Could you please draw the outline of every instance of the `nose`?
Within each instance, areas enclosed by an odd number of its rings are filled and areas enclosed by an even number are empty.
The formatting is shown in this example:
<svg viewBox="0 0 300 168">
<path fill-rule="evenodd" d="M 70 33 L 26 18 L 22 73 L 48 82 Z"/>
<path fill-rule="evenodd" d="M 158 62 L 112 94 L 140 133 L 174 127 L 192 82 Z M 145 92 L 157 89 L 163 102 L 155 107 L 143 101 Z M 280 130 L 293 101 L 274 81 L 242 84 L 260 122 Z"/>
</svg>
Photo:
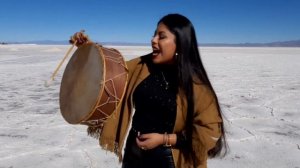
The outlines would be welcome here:
<svg viewBox="0 0 300 168">
<path fill-rule="evenodd" d="M 157 36 L 153 36 L 151 40 L 151 43 L 152 45 L 157 44 L 157 40 L 158 40 Z"/>
</svg>

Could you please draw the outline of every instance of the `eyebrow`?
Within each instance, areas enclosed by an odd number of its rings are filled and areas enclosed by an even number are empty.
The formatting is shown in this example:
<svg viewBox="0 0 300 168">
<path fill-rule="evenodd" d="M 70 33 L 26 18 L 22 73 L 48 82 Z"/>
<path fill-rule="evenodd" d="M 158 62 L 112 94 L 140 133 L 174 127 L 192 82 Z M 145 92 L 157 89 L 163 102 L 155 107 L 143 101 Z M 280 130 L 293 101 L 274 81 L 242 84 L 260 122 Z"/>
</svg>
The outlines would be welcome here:
<svg viewBox="0 0 300 168">
<path fill-rule="evenodd" d="M 165 31 L 161 31 L 157 32 L 157 30 L 155 30 L 154 35 L 159 34 L 159 35 L 163 34 L 167 34 L 166 33 Z"/>
</svg>

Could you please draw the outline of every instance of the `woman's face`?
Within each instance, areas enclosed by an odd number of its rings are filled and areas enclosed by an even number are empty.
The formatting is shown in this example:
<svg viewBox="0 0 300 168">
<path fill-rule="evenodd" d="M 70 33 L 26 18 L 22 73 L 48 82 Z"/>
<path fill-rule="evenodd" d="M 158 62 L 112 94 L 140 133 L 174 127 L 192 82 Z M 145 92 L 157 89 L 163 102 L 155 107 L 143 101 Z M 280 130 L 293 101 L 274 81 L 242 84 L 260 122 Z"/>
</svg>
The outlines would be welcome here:
<svg viewBox="0 0 300 168">
<path fill-rule="evenodd" d="M 167 26 L 162 23 L 160 23 L 157 28 L 153 37 L 151 41 L 153 50 L 152 57 L 153 63 L 158 64 L 173 64 L 175 61 L 175 57 L 174 57 L 176 50 L 176 39 L 175 35 L 171 33 L 167 27 Z"/>
</svg>

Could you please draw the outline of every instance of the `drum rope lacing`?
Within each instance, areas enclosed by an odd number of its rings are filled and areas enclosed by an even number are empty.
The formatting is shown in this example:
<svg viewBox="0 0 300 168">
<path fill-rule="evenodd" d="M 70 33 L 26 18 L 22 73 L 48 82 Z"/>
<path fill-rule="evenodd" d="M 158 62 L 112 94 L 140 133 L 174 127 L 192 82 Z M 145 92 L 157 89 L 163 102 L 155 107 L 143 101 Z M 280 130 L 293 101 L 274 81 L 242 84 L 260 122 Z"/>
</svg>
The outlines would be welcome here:
<svg viewBox="0 0 300 168">
<path fill-rule="evenodd" d="M 117 93 L 113 79 L 117 78 L 121 76 L 126 75 L 126 72 L 116 75 L 114 77 L 101 82 L 100 85 L 100 86 L 104 84 L 104 89 L 109 96 L 106 101 L 99 105 L 95 107 L 93 111 L 97 111 L 104 115 L 105 116 L 104 118 L 92 120 L 85 121 L 83 122 L 91 127 L 102 127 L 104 122 L 109 118 L 113 116 L 115 114 L 114 112 L 112 113 L 113 115 L 109 115 L 102 111 L 101 108 L 102 107 L 109 103 L 114 103 L 115 105 L 114 111 L 117 109 L 118 104 L 121 100 L 122 99 L 117 97 Z M 101 46 L 99 46 L 100 52 L 104 57 L 104 58 L 113 62 L 117 63 L 122 66 L 127 70 L 127 67 L 123 64 L 122 63 L 122 57 L 120 53 L 115 51 L 113 50 L 115 49 L 107 49 L 110 52 L 112 52 L 120 56 L 119 58 L 111 57 L 108 56 L 103 53 L 102 49 L 106 49 Z M 113 91 L 110 91 L 109 88 L 106 87 L 105 83 L 109 83 L 107 82 L 111 82 Z M 112 97 L 115 100 L 111 100 Z M 100 101 L 99 99 L 98 102 Z"/>
</svg>

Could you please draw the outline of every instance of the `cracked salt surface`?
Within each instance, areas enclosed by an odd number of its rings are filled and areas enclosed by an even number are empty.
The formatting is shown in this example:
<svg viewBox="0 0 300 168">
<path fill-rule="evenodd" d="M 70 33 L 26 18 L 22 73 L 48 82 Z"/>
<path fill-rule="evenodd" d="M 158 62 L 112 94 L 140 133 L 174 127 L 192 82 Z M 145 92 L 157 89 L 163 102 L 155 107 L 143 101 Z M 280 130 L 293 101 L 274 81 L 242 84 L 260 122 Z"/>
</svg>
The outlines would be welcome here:
<svg viewBox="0 0 300 168">
<path fill-rule="evenodd" d="M 203 61 L 220 100 L 223 112 L 226 118 L 225 122 L 230 150 L 229 154 L 223 158 L 209 159 L 208 167 L 243 168 L 300 168 L 300 68 L 300 48 L 249 48 L 211 47 L 205 47 L 200 49 Z M 60 113 L 58 103 L 60 82 L 64 67 L 60 71 L 52 85 L 48 88 L 44 87 L 44 81 L 48 80 L 57 65 L 69 47 L 65 45 L 0 45 L 0 109 L 1 113 L 0 122 L 0 168 L 51 168 L 55 167 L 82 168 L 119 168 L 118 159 L 111 153 L 101 150 L 96 140 L 87 136 L 85 126 L 79 125 L 69 125 L 63 119 Z M 132 46 L 119 46 L 114 48 L 119 49 L 127 60 L 152 51 L 150 47 Z"/>
</svg>

